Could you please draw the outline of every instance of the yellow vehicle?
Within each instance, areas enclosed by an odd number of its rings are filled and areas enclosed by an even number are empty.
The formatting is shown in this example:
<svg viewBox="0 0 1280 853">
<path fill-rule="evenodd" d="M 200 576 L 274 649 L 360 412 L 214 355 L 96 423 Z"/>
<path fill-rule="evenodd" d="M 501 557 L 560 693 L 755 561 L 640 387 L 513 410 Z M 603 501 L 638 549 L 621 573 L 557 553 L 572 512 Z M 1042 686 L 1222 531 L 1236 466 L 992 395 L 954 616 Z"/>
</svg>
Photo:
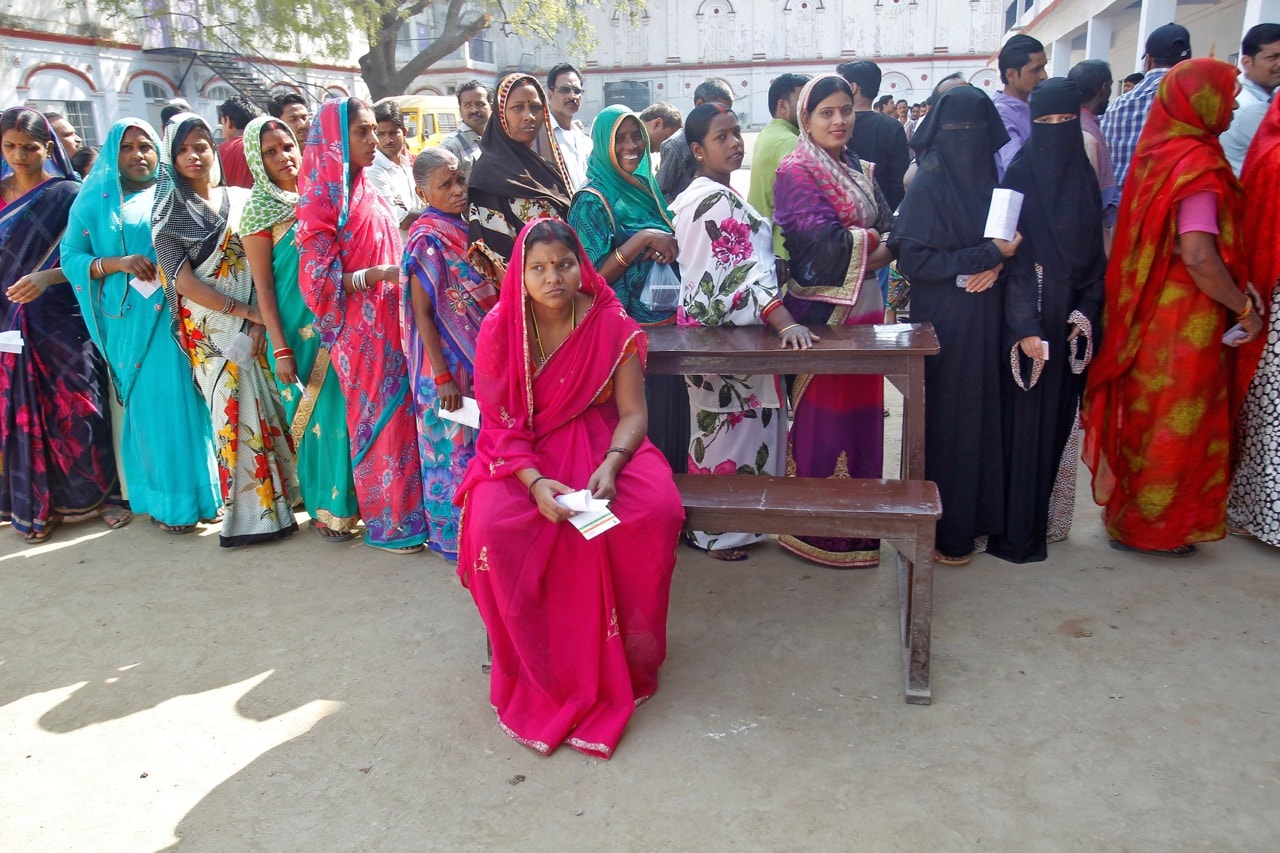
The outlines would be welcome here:
<svg viewBox="0 0 1280 853">
<path fill-rule="evenodd" d="M 460 123 L 460 115 L 456 98 L 452 96 L 404 95 L 385 98 L 378 103 L 390 101 L 399 104 L 405 121 L 407 143 L 410 152 L 414 157 L 424 149 L 438 145 L 445 136 L 457 129 Z"/>
</svg>

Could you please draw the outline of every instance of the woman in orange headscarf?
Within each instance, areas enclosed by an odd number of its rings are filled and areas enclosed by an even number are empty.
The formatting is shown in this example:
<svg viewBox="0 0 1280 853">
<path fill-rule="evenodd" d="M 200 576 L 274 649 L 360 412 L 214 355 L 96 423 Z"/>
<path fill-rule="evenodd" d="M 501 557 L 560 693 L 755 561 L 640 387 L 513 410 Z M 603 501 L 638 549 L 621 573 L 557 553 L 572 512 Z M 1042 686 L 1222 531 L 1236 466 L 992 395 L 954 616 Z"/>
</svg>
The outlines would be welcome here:
<svg viewBox="0 0 1280 853">
<path fill-rule="evenodd" d="M 1229 519 L 1232 533 L 1248 533 L 1273 546 L 1280 546 L 1280 483 L 1274 475 L 1280 463 L 1280 422 L 1277 418 L 1277 402 L 1280 398 L 1280 327 L 1275 319 L 1280 311 L 1280 217 L 1276 216 L 1273 200 L 1280 197 L 1280 100 L 1273 100 L 1248 152 L 1241 178 L 1250 203 L 1244 216 L 1246 254 L 1248 258 L 1250 278 L 1260 292 L 1262 305 L 1267 306 L 1268 332 L 1240 349 L 1241 354 L 1260 359 L 1243 405 L 1238 426 L 1239 456 L 1229 500 Z"/>
<path fill-rule="evenodd" d="M 1107 280 L 1102 343 L 1091 368 L 1083 409 L 1085 431 L 1084 459 L 1093 472 L 1093 489 L 1114 547 L 1167 556 L 1188 556 L 1196 551 L 1192 543 L 1224 538 L 1236 416 L 1258 359 L 1235 348 L 1254 339 L 1262 328 L 1258 305 L 1246 292 L 1246 267 L 1242 233 L 1243 194 L 1216 138 L 1230 123 L 1237 84 L 1235 67 L 1210 58 L 1181 62 L 1166 75 L 1143 130 L 1124 191 Z M 1239 322 L 1244 337 L 1224 342 L 1224 333 Z"/>
</svg>

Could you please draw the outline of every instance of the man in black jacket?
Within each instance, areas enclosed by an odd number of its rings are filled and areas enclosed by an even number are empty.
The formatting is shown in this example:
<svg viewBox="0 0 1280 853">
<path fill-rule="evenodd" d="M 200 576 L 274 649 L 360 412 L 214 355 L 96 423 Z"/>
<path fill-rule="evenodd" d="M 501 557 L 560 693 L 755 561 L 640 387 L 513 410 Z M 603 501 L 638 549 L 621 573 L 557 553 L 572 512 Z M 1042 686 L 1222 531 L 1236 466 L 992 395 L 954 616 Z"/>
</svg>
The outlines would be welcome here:
<svg viewBox="0 0 1280 853">
<path fill-rule="evenodd" d="M 875 163 L 874 177 L 892 208 L 896 210 L 904 196 L 903 177 L 910 162 L 910 154 L 903 125 L 895 119 L 874 110 L 873 106 L 881 81 L 881 70 L 873 61 L 859 60 L 840 64 L 836 70 L 850 85 L 853 91 L 855 118 L 853 129 L 847 146 L 854 156 Z"/>
</svg>

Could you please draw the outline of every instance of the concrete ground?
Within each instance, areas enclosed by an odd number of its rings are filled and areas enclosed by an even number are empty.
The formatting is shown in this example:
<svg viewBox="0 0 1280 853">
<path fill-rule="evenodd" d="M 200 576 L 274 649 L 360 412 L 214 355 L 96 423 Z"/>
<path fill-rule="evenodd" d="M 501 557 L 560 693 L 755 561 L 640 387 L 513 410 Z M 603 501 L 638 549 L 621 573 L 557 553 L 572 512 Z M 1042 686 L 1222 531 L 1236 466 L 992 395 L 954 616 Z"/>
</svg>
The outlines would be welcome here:
<svg viewBox="0 0 1280 853">
<path fill-rule="evenodd" d="M 565 747 L 545 759 L 502 734 L 487 703 L 483 632 L 475 608 L 449 565 L 437 558 L 388 556 L 358 544 L 330 546 L 305 529 L 291 542 L 233 550 L 218 549 L 213 527 L 189 537 L 168 536 L 142 519 L 116 532 L 94 521 L 64 526 L 46 546 L 30 547 L 0 528 L 0 849 L 18 851 L 226 851 L 495 849 L 1082 850 L 1280 850 L 1280 706 L 1276 664 L 1280 553 L 1259 543 L 1230 538 L 1185 561 L 1140 557 L 1109 549 L 1082 479 L 1074 530 L 1045 563 L 1018 567 L 985 556 L 936 576 L 932 706 L 903 704 L 891 551 L 878 571 L 822 570 L 763 544 L 745 564 L 723 564 L 681 548 L 672 597 L 669 658 L 658 695 L 639 709 L 612 762 L 590 760 Z"/>
</svg>

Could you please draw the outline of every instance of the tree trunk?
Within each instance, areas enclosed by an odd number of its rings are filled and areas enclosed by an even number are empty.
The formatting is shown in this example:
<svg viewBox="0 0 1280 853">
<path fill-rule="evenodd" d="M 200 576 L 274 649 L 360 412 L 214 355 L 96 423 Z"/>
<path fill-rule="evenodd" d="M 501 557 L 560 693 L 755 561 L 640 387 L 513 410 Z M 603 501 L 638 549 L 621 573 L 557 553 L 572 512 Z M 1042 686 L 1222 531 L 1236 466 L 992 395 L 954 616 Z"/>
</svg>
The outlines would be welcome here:
<svg viewBox="0 0 1280 853">
<path fill-rule="evenodd" d="M 396 65 L 396 45 L 403 22 L 395 19 L 384 19 L 384 27 L 367 53 L 359 59 L 362 76 L 369 88 L 373 100 L 404 94 L 415 78 L 492 25 L 492 17 L 486 14 L 478 14 L 464 22 L 459 14 L 450 14 L 443 33 L 401 68 Z M 450 7 L 460 6 L 459 0 L 453 0 Z"/>
</svg>

